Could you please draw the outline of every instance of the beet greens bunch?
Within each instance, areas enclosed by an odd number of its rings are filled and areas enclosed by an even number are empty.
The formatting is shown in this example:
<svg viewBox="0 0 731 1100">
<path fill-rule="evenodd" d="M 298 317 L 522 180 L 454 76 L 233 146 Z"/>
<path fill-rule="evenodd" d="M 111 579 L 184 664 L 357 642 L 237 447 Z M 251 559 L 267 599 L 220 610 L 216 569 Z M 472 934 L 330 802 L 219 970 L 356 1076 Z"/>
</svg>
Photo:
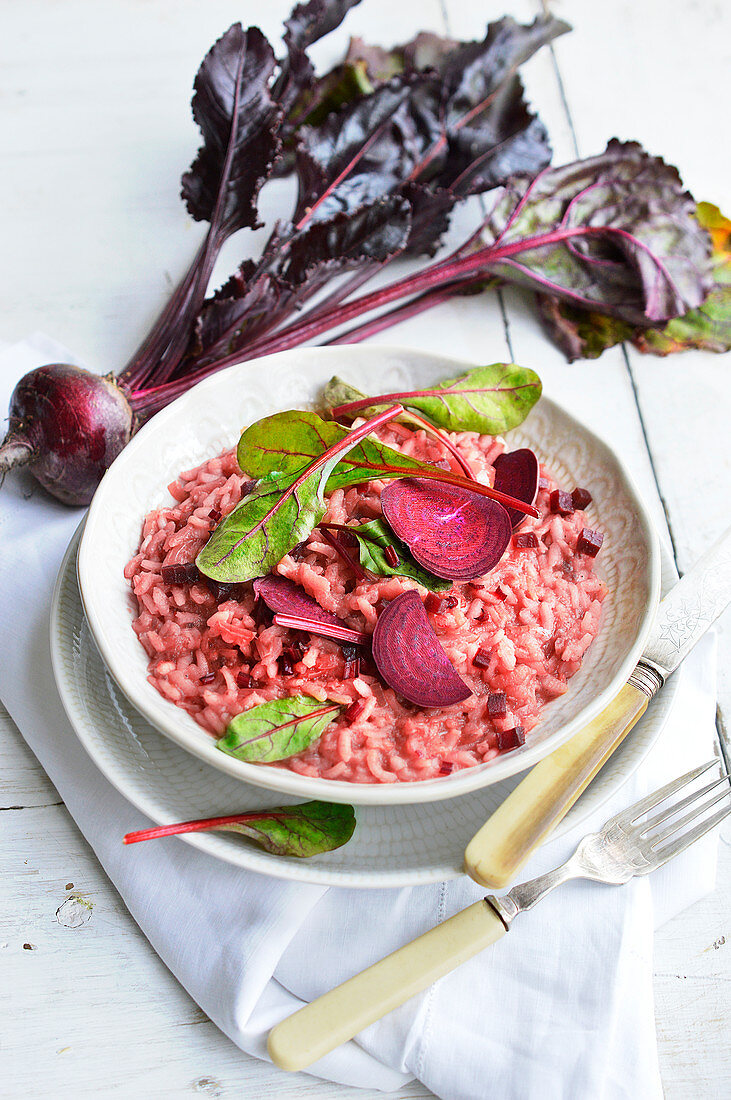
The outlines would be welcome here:
<svg viewBox="0 0 731 1100">
<path fill-rule="evenodd" d="M 261 31 L 235 24 L 211 47 L 196 76 L 192 106 L 204 143 L 182 182 L 182 196 L 193 219 L 209 223 L 206 235 L 185 275 L 152 329 L 120 375 L 101 378 L 65 365 L 44 366 L 22 378 L 11 401 L 8 436 L 0 449 L 0 473 L 24 464 L 55 497 L 69 504 L 88 504 L 102 474 L 140 424 L 192 385 L 225 366 L 300 345 L 341 329 L 335 340 L 355 342 L 449 298 L 506 282 L 538 291 L 544 315 L 569 352 L 589 344 L 568 340 L 581 317 L 609 320 L 611 342 L 635 332 L 661 332 L 670 319 L 693 317 L 719 290 L 717 255 L 676 170 L 635 144 L 612 141 L 602 155 L 553 169 L 546 129 L 526 102 L 518 69 L 534 52 L 571 28 L 548 15 L 524 26 L 507 17 L 489 25 L 483 42 L 459 42 L 426 33 L 390 52 L 354 41 L 344 63 L 318 80 L 306 51 L 337 26 L 358 0 L 311 0 L 296 7 L 285 24 L 284 55 L 278 59 Z M 276 222 L 258 260 L 247 259 L 224 285 L 207 297 L 213 268 L 224 242 L 241 229 L 259 227 L 257 197 L 269 178 L 294 171 L 299 189 L 290 220 Z M 435 256 L 456 204 L 487 191 L 491 213 L 453 253 L 368 294 L 357 291 L 398 256 Z M 680 343 L 693 344 L 699 325 L 690 322 Z"/>
</svg>

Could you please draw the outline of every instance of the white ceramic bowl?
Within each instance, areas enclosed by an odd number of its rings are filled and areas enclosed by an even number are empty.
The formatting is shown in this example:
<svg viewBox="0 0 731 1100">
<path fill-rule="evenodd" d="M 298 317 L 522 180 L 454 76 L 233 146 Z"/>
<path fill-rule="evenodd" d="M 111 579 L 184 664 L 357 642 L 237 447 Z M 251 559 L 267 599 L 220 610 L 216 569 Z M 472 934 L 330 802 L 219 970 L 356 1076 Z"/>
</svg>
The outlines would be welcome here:
<svg viewBox="0 0 731 1100">
<path fill-rule="evenodd" d="M 542 398 L 523 425 L 509 433 L 510 448 L 530 445 L 564 484 L 590 486 L 594 499 L 588 510 L 590 523 L 604 532 L 605 540 L 597 565 L 610 590 L 603 606 L 602 628 L 565 695 L 551 703 L 523 746 L 488 763 L 438 779 L 402 784 L 358 784 L 304 777 L 283 769 L 245 763 L 217 750 L 214 740 L 190 716 L 160 695 L 147 681 L 147 657 L 131 627 L 134 605 L 122 570 L 138 546 L 142 518 L 152 509 L 171 501 L 166 487 L 182 470 L 194 467 L 235 443 L 243 427 L 278 410 L 313 406 L 325 382 L 336 373 L 367 393 L 413 390 L 459 374 L 474 365 L 409 349 L 382 347 L 341 347 L 318 349 L 297 349 L 233 367 L 209 378 L 166 408 L 138 433 L 108 471 L 92 501 L 79 551 L 77 577 L 90 629 L 103 658 L 122 691 L 151 724 L 182 747 L 217 768 L 248 783 L 299 797 L 368 805 L 428 802 L 462 795 L 526 769 L 577 732 L 607 704 L 628 677 L 641 653 L 659 600 L 660 562 L 658 539 L 633 482 L 609 447 L 548 398 Z"/>
</svg>

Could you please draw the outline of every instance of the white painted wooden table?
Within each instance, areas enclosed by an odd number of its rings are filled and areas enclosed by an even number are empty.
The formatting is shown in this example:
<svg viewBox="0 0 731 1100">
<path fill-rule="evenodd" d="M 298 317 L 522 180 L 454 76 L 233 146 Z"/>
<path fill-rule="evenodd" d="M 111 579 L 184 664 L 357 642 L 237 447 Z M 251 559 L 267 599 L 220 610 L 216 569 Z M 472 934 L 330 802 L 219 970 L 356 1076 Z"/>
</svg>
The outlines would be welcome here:
<svg viewBox="0 0 731 1100">
<path fill-rule="evenodd" d="M 104 370 L 121 368 L 191 256 L 198 234 L 178 199 L 178 179 L 199 144 L 187 107 L 192 76 L 206 48 L 232 21 L 257 22 L 274 39 L 289 4 L 276 0 L 264 5 L 248 0 L 64 0 L 0 0 L 0 118 L 2 242 L 0 340 L 15 341 L 41 328 Z M 302 1075 L 288 1077 L 240 1052 L 212 1025 L 162 965 L 128 914 L 54 790 L 4 711 L 0 710 L 1 846 L 0 994 L 4 999 L 0 1095 L 156 1097 L 369 1097 L 381 1094 L 339 1087 Z M 565 365 L 515 294 L 502 299 L 465 299 L 401 327 L 386 338 L 485 361 L 508 355 L 541 371 L 548 392 L 614 442 L 632 467 L 660 523 L 668 519 L 679 566 L 685 570 L 727 523 L 731 472 L 726 425 L 731 414 L 728 360 L 692 352 L 664 362 L 616 349 L 594 364 Z M 565 0 L 550 6 L 577 29 L 526 67 L 527 86 L 551 131 L 557 162 L 600 150 L 610 136 L 635 137 L 679 166 L 693 194 L 731 208 L 725 117 L 731 13 L 722 3 L 690 4 L 677 0 L 612 0 L 600 6 Z M 715 1098 L 731 1095 L 730 850 L 722 841 L 717 891 L 662 929 L 656 939 L 656 1005 L 663 1080 L 669 1100 Z M 527 20 L 541 7 L 536 0 L 418 0 L 366 0 L 318 52 L 323 66 L 336 60 L 350 31 L 382 43 L 405 40 L 421 27 L 473 38 L 505 10 Z M 731 718 L 731 647 L 728 615 L 721 647 L 720 718 Z M 432 1095 L 416 1083 L 398 1092 L 402 1099 Z"/>
</svg>

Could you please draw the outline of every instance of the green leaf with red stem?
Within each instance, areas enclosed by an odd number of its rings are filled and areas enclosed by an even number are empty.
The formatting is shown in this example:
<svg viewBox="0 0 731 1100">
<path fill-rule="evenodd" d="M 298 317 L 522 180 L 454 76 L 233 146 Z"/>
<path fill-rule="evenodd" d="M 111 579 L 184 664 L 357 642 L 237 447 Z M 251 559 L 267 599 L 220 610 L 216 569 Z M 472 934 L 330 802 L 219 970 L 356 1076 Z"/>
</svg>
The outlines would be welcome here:
<svg viewBox="0 0 731 1100">
<path fill-rule="evenodd" d="M 345 804 L 335 804 L 319 801 L 312 801 L 299 804 L 214 818 L 194 820 L 132 832 L 124 836 L 124 843 L 129 844 L 167 836 L 200 831 L 229 831 L 248 837 L 272 854 L 300 858 L 305 858 L 337 849 L 346 843 L 352 837 L 356 822 L 353 806 Z"/>
<path fill-rule="evenodd" d="M 532 370 L 512 364 L 496 363 L 468 371 L 457 378 L 438 383 L 427 389 L 402 393 L 398 400 L 408 409 L 415 409 L 425 414 L 435 426 L 452 431 L 472 431 L 492 435 L 501 434 L 522 423 L 541 395 L 542 389 L 540 379 Z M 342 396 L 343 383 L 334 379 L 326 387 L 324 399 L 334 417 L 364 415 L 373 415 L 373 411 L 385 404 L 392 404 L 396 398 L 392 395 L 383 395 L 373 398 L 363 396 L 334 404 L 335 397 Z"/>
<path fill-rule="evenodd" d="M 473 473 L 469 465 L 458 450 L 452 443 L 431 421 L 408 408 L 399 419 L 403 423 L 412 424 L 438 439 L 440 443 L 449 453 L 467 478 L 473 479 Z M 336 376 L 334 376 L 327 384 L 323 393 L 323 402 L 332 415 L 333 407 L 356 401 L 367 399 L 365 395 Z"/>
<path fill-rule="evenodd" d="M 294 410 L 273 415 L 258 422 L 244 431 L 239 444 L 238 460 L 242 469 L 254 477 L 273 477 L 270 471 L 286 469 L 290 478 L 308 461 L 360 431 L 364 426 L 348 431 L 332 421 L 325 421 L 315 413 Z M 525 514 L 537 516 L 537 509 L 480 483 L 428 463 L 418 461 L 375 440 L 368 439 L 345 455 L 332 469 L 325 488 L 328 492 L 362 483 L 368 480 L 420 476 L 462 487 L 496 500 Z"/>
<path fill-rule="evenodd" d="M 297 543 L 304 541 L 325 514 L 324 494 L 330 475 L 342 457 L 370 433 L 402 412 L 401 406 L 395 406 L 350 432 L 340 432 L 340 438 L 329 446 L 323 446 L 310 461 L 305 458 L 295 471 L 289 464 L 286 472 L 273 472 L 260 480 L 254 489 L 217 526 L 208 542 L 198 555 L 196 563 L 203 574 L 223 583 L 236 583 L 250 580 L 268 573 Z"/>
<path fill-rule="evenodd" d="M 341 713 L 342 705 L 331 701 L 323 702 L 307 696 L 295 696 L 270 701 L 254 707 L 235 716 L 228 725 L 225 736 L 217 741 L 217 747 L 225 753 L 248 763 L 265 764 L 289 758 L 302 752 L 319 739 L 326 728 Z"/>
</svg>

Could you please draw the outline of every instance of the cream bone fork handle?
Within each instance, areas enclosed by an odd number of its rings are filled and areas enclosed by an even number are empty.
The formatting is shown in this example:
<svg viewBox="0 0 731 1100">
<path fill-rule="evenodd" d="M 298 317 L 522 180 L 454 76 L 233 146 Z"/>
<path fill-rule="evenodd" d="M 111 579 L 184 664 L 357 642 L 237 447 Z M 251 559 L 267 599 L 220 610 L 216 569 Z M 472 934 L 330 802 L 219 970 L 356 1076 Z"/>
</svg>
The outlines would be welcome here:
<svg viewBox="0 0 731 1100">
<path fill-rule="evenodd" d="M 712 760 L 663 787 L 607 821 L 600 831 L 584 837 L 569 860 L 557 869 L 513 888 L 507 895 L 478 901 L 282 1021 L 269 1033 L 268 1048 L 274 1063 L 289 1071 L 303 1069 L 504 935 L 517 915 L 532 907 L 554 888 L 571 879 L 582 878 L 617 885 L 655 870 L 720 823 L 731 811 L 731 791 L 727 775 L 697 783 L 717 762 Z"/>
<path fill-rule="evenodd" d="M 465 871 L 480 885 L 501 889 L 509 883 L 535 849 L 556 826 L 641 717 L 654 695 L 731 601 L 731 531 L 730 527 L 661 601 L 642 657 L 626 684 L 612 702 L 578 734 L 533 767 L 470 841 L 465 852 Z"/>
</svg>

